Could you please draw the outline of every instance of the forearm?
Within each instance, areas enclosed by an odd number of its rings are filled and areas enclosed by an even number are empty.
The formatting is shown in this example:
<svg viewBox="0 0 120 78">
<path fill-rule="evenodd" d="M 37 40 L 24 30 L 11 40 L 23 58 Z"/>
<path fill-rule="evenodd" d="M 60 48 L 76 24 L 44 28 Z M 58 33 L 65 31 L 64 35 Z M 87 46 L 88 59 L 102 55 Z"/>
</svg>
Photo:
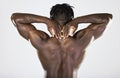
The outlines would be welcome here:
<svg viewBox="0 0 120 78">
<path fill-rule="evenodd" d="M 107 13 L 101 13 L 97 14 L 93 14 L 79 17 L 76 18 L 75 21 L 77 24 L 82 23 L 104 23 L 108 21 L 109 21 L 110 18 L 112 18 L 112 15 Z"/>
<path fill-rule="evenodd" d="M 16 13 L 12 14 L 11 18 L 13 22 L 14 20 L 15 24 L 22 23 L 20 24 L 25 24 L 38 23 L 47 23 L 49 20 L 49 18 L 45 17 L 32 14 L 20 13 Z"/>
</svg>

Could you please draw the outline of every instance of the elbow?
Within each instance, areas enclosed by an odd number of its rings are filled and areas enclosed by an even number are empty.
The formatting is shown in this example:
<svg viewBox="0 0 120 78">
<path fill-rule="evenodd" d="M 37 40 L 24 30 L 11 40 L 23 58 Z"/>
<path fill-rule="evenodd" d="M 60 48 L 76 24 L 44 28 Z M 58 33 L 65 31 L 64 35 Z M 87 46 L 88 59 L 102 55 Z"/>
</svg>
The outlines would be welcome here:
<svg viewBox="0 0 120 78">
<path fill-rule="evenodd" d="M 18 21 L 19 17 L 18 18 L 19 14 L 17 13 L 13 13 L 11 16 L 11 20 L 14 21 Z"/>
<path fill-rule="evenodd" d="M 11 20 L 20 21 L 24 16 L 24 14 L 22 13 L 13 13 L 11 16 Z"/>
<path fill-rule="evenodd" d="M 99 23 L 108 23 L 110 20 L 111 19 L 113 18 L 113 15 L 108 13 L 104 13 L 96 15 L 96 17 L 95 21 L 97 21 Z"/>
<path fill-rule="evenodd" d="M 14 20 L 15 16 L 16 18 L 16 13 L 13 13 L 11 16 L 11 20 Z"/>
<path fill-rule="evenodd" d="M 11 20 L 14 25 L 16 26 L 16 13 L 13 13 L 11 16 Z"/>
<path fill-rule="evenodd" d="M 21 19 L 20 18 L 20 14 L 18 13 L 13 13 L 11 16 L 11 20 L 14 25 L 16 26 L 16 24 L 20 23 Z"/>
<path fill-rule="evenodd" d="M 103 19 L 104 24 L 105 23 L 108 23 L 113 17 L 113 15 L 108 13 L 106 13 L 104 17 L 106 19 Z"/>
<path fill-rule="evenodd" d="M 108 13 L 108 18 L 111 19 L 113 18 L 113 15 Z"/>
</svg>

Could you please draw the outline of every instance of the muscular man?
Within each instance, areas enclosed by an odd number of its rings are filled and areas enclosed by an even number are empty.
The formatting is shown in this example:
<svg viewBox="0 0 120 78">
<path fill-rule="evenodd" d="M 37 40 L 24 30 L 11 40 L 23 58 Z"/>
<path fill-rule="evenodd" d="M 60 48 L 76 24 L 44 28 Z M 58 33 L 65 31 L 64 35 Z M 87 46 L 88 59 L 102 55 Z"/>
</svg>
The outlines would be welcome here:
<svg viewBox="0 0 120 78">
<path fill-rule="evenodd" d="M 73 78 L 73 73 L 75 69 L 77 69 L 83 58 L 85 51 L 86 48 L 90 42 L 92 37 L 94 37 L 94 39 L 96 39 L 100 37 L 104 31 L 108 23 L 110 18 L 112 18 L 112 15 L 107 13 L 89 14 L 91 15 L 82 16 L 75 18 L 74 19 L 74 14 L 71 6 L 67 4 L 56 4 L 56 5 L 52 7 L 50 14 L 50 18 L 42 16 L 32 14 L 22 13 L 14 13 L 11 17 L 13 23 L 17 29 L 21 36 L 23 36 L 25 39 L 30 40 L 31 44 L 37 49 L 38 56 L 41 62 L 44 69 L 47 73 L 47 74 L 46 78 Z M 36 27 L 31 24 L 34 23 L 45 23 L 48 29 L 48 30 L 51 34 L 51 36 L 50 36 L 44 32 L 35 28 Z M 75 33 L 76 30 L 78 26 L 78 24 L 82 24 L 80 23 L 91 23 L 88 27 L 78 31 L 78 32 Z"/>
</svg>

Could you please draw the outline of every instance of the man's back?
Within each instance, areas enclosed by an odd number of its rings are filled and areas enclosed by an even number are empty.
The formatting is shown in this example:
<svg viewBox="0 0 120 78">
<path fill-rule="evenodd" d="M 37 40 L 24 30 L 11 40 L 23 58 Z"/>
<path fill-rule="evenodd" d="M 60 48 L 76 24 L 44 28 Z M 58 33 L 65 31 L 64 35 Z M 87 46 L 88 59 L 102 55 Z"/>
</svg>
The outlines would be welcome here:
<svg viewBox="0 0 120 78">
<path fill-rule="evenodd" d="M 46 78 L 73 78 L 73 74 L 74 70 L 78 67 L 82 60 L 84 55 L 85 50 L 88 45 L 93 37 L 96 39 L 100 37 L 104 31 L 108 23 L 110 18 L 112 18 L 112 15 L 107 13 L 103 13 L 87 15 L 78 17 L 73 20 L 73 14 L 71 11 L 71 7 L 65 4 L 61 5 L 57 5 L 57 9 L 53 7 L 53 9 L 51 13 L 51 18 L 46 17 L 32 14 L 20 13 L 14 13 L 11 18 L 13 23 L 16 27 L 21 36 L 28 40 L 30 40 L 31 44 L 37 49 L 39 58 L 47 74 Z M 49 32 L 51 33 L 52 37 L 49 36 L 49 35 L 42 31 L 37 29 L 32 23 L 45 23 L 47 27 Z M 90 23 L 90 24 L 88 27 L 78 31 L 75 33 L 79 23 Z M 58 10 L 62 13 L 62 18 L 61 15 Z M 66 9 L 62 7 L 66 6 Z M 70 8 L 69 10 L 68 12 L 68 7 Z M 55 13 L 58 12 L 58 14 Z M 68 13 L 71 12 L 70 14 Z"/>
</svg>

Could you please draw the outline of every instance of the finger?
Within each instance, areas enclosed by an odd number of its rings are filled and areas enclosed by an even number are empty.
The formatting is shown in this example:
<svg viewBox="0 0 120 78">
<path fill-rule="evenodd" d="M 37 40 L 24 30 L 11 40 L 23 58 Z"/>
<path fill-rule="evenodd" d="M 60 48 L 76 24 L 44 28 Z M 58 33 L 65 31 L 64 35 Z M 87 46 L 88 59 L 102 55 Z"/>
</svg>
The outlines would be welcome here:
<svg viewBox="0 0 120 78">
<path fill-rule="evenodd" d="M 52 30 L 52 33 L 53 37 L 59 38 L 58 37 L 58 36 L 56 32 L 57 31 Z"/>
<path fill-rule="evenodd" d="M 73 32 L 72 28 L 71 30 L 70 28 L 69 33 L 69 34 L 67 35 L 72 36 Z"/>
<path fill-rule="evenodd" d="M 73 35 L 76 30 L 77 29 L 73 26 L 71 26 L 69 31 L 69 35 L 72 36 L 73 36 Z"/>
</svg>

